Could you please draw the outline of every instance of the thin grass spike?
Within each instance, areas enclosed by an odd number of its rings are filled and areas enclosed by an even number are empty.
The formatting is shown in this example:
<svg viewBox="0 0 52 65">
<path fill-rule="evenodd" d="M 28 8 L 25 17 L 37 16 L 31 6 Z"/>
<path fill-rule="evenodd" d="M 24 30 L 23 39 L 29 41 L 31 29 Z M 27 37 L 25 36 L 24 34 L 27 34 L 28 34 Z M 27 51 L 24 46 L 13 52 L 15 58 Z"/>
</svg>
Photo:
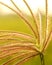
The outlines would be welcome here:
<svg viewBox="0 0 52 65">
<path fill-rule="evenodd" d="M 22 48 L 21 47 L 13 47 L 13 48 L 12 47 L 9 47 L 8 49 L 6 48 L 7 49 L 3 48 L 3 50 L 2 51 L 0 51 L 1 53 L 0 53 L 0 59 L 5 58 L 6 56 L 9 56 L 13 54 L 21 52 L 22 50 L 26 50 L 30 52 L 34 52 L 34 50 L 27 47 L 22 47 Z M 31 51 L 32 50 L 32 51 Z M 36 52 L 36 51 L 35 51 Z"/>
<path fill-rule="evenodd" d="M 10 0 L 12 3 L 20 13 L 22 13 L 24 15 L 23 12 L 18 8 L 17 5 L 13 2 L 13 0 Z M 34 18 L 33 14 L 30 9 L 31 14 L 32 14 L 33 18 Z M 37 24 L 36 24 L 36 27 L 38 29 Z M 37 32 L 39 31 L 37 30 Z M 29 7 L 27 6 L 29 8 Z M 35 19 L 37 19 L 35 18 Z M 36 22 L 35 22 L 36 23 Z"/>
<path fill-rule="evenodd" d="M 11 59 L 5 63 L 3 64 L 6 65 L 11 62 L 18 58 L 30 55 L 29 53 L 24 53 L 20 55 L 16 57 L 15 57 L 12 59 Z M 32 53 L 31 52 L 31 54 L 32 54 Z"/>
<path fill-rule="evenodd" d="M 34 16 L 29 6 L 26 2 L 27 1 L 23 0 L 26 5 L 30 11 L 34 20 L 35 25 L 36 24 L 37 32 L 38 32 L 39 34 L 38 29 L 37 23 L 36 23 L 37 21 L 36 17 Z M 13 1 L 14 0 L 10 0 L 17 9 L 17 11 L 18 9 L 20 13 L 21 12 L 23 14 L 22 12 Z M 39 36 L 39 35 L 38 34 L 38 36 Z M 36 22 L 35 21 L 36 20 Z"/>
<path fill-rule="evenodd" d="M 3 37 L 5 32 L 6 34 L 4 35 L 9 35 L 7 34 L 12 35 L 19 36 L 25 38 L 30 38 L 28 39 L 34 38 L 30 35 L 24 34 L 23 33 L 15 32 L 4 31 L 0 31 L 0 33 L 3 33 Z M 0 37 L 2 36 L 1 34 Z"/>
<path fill-rule="evenodd" d="M 34 54 L 26 57 L 19 61 L 16 65 L 19 65 L 23 63 L 33 57 L 37 56 L 39 53 L 35 54 Z"/>
<path fill-rule="evenodd" d="M 23 0 L 26 5 L 28 8 L 34 20 L 34 24 L 35 23 L 38 34 L 38 38 L 39 36 L 38 26 L 37 23 L 38 21 L 36 17 L 33 13 L 27 2 L 24 0 Z"/>
<path fill-rule="evenodd" d="M 22 49 L 26 50 L 24 49 L 28 50 L 26 49 L 32 50 L 36 50 L 34 48 L 30 46 L 20 45 L 11 45 L 13 46 L 9 46 L 1 47 L 0 49 L 2 50 L 0 52 L 3 52 L 4 50 L 4 52 L 9 50 L 13 50 L 17 48 L 17 49 L 20 48 L 18 49 Z"/>
<path fill-rule="evenodd" d="M 44 44 L 44 46 L 42 52 L 45 50 L 48 44 L 50 38 L 52 34 L 52 30 L 49 34 L 48 38 L 47 39 Z"/>
<path fill-rule="evenodd" d="M 29 49 L 29 50 L 33 50 L 39 52 L 39 49 L 37 49 L 36 47 L 34 49 L 33 46 L 25 46 L 25 45 L 12 45 L 12 46 L 4 46 L 4 47 L 2 47 L 0 49 L 3 52 L 3 51 L 5 52 L 6 50 L 8 51 L 8 50 L 11 50 L 16 48 L 18 49 L 19 48 L 19 49 L 26 49 L 26 50 Z M 7 50 L 7 49 L 9 49 Z"/>
<path fill-rule="evenodd" d="M 47 41 L 48 31 L 48 0 L 45 0 L 45 5 L 46 9 L 45 7 L 46 15 L 46 25 L 45 34 L 45 38 L 43 42 L 43 46 L 44 46 L 46 39 Z"/>
<path fill-rule="evenodd" d="M 39 18 L 40 26 L 39 35 L 40 37 L 39 36 L 40 40 L 40 45 L 42 45 L 42 19 L 40 10 L 38 9 Z"/>
<path fill-rule="evenodd" d="M 16 8 L 19 12 L 23 13 L 17 6 L 14 1 L 13 3 L 13 0 L 10 0 L 12 3 Z"/>
<path fill-rule="evenodd" d="M 1 55 L 0 60 L 9 56 L 13 55 L 17 53 L 26 53 L 24 52 L 19 52 L 19 51 L 15 49 L 16 51 L 15 52 L 13 51 L 10 53 L 6 53 L 8 52 L 4 53 L 7 55 Z"/>
<path fill-rule="evenodd" d="M 16 11 L 12 8 L 5 4 L 1 2 L 0 3 L 1 4 L 7 7 L 13 11 L 22 18 L 29 27 L 30 27 L 34 34 L 37 39 L 37 37 L 36 32 L 34 30 L 28 20 L 20 13 Z"/>
<path fill-rule="evenodd" d="M 46 26 L 45 35 L 45 39 L 44 42 L 46 40 L 48 33 L 48 0 L 45 0 L 46 7 L 45 11 L 46 9 Z"/>
<path fill-rule="evenodd" d="M 4 39 L 4 37 L 10 36 L 14 36 L 23 38 L 29 40 L 34 38 L 30 35 L 20 33 L 16 32 L 6 32 L 8 31 L 2 32 L 0 30 L 0 33 L 3 33 L 0 35 L 0 39 Z M 5 37 L 5 39 L 6 39 L 6 38 Z"/>
<path fill-rule="evenodd" d="M 22 54 L 16 57 L 9 60 L 5 63 L 2 65 L 8 65 L 6 64 L 10 63 L 16 59 L 24 56 L 24 55 L 28 55 L 26 53 L 24 54 Z"/>
</svg>

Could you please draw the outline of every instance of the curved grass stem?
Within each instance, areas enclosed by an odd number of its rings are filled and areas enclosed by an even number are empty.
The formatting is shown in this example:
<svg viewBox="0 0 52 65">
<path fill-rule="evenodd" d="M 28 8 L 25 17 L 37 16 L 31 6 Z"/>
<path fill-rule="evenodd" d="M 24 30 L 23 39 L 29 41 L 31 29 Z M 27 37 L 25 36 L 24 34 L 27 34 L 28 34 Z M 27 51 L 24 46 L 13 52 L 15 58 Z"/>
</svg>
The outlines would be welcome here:
<svg viewBox="0 0 52 65">
<path fill-rule="evenodd" d="M 24 38 L 31 40 L 29 39 L 33 39 L 34 38 L 30 35 L 25 34 L 17 32 L 13 32 L 5 31 L 0 31 L 0 39 L 5 37 L 8 36 L 14 36 Z"/>
<path fill-rule="evenodd" d="M 46 28 L 45 39 L 47 37 L 48 31 L 48 0 L 46 0 L 45 4 L 46 2 Z"/>
<path fill-rule="evenodd" d="M 18 7 L 13 0 L 10 0 L 17 10 L 22 13 L 22 12 Z"/>
<path fill-rule="evenodd" d="M 23 14 L 18 11 L 17 11 L 5 4 L 1 2 L 0 3 L 1 4 L 12 10 L 14 12 L 21 17 L 30 28 L 34 34 L 37 39 L 37 35 L 32 26 L 29 22 L 23 15 Z"/>
<path fill-rule="evenodd" d="M 49 41 L 52 34 L 52 31 L 51 31 L 48 36 L 47 39 L 44 44 L 42 52 L 45 51 L 45 50 L 47 47 Z"/>
<path fill-rule="evenodd" d="M 37 52 L 36 54 L 32 54 L 24 58 L 18 62 L 17 63 L 16 65 L 19 65 L 25 62 L 31 58 L 37 56 L 38 54 Z"/>
<path fill-rule="evenodd" d="M 45 7 L 46 13 L 46 25 L 45 34 L 45 38 L 43 43 L 45 43 L 46 38 L 47 40 L 48 30 L 48 0 L 45 0 L 45 4 L 46 8 Z"/>
<path fill-rule="evenodd" d="M 42 20 L 41 11 L 38 9 L 39 20 L 40 24 L 39 29 L 40 27 L 39 34 L 39 39 L 40 37 L 39 42 L 42 47 Z"/>
<path fill-rule="evenodd" d="M 25 59 L 25 57 L 31 55 L 28 53 L 25 53 L 21 54 L 9 60 L 5 63 L 3 64 L 6 65 L 10 63 L 18 58 L 24 57 Z M 17 65 L 19 64 L 21 60 L 19 60 L 19 63 L 18 61 Z M 32 53 L 31 52 L 31 54 L 32 54 Z M 23 62 L 24 62 L 24 61 L 23 60 Z M 17 64 L 15 64 L 15 65 L 16 65 Z"/>
<path fill-rule="evenodd" d="M 36 25 L 37 31 L 38 33 L 38 27 L 36 21 L 35 23 L 35 19 L 37 22 L 37 20 L 34 16 L 28 4 L 26 4 L 25 0 L 24 2 L 28 8 L 31 13 L 33 18 L 34 18 L 34 22 Z M 18 11 L 24 15 L 23 13 L 17 6 L 13 0 L 10 0 L 14 6 L 15 6 Z"/>
<path fill-rule="evenodd" d="M 26 5 L 28 8 L 34 20 L 34 24 L 35 23 L 38 35 L 39 38 L 39 36 L 38 26 L 37 23 L 38 21 L 36 17 L 33 13 L 30 7 L 26 1 L 24 0 L 23 0 Z"/>
</svg>

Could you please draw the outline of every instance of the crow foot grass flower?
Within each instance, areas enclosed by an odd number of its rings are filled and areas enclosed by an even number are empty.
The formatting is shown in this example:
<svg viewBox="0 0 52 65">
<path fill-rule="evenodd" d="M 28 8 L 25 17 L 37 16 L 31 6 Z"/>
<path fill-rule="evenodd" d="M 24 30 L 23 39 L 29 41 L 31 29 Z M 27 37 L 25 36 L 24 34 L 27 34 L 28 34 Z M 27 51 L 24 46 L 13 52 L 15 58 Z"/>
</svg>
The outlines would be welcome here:
<svg viewBox="0 0 52 65">
<path fill-rule="evenodd" d="M 15 56 L 11 59 L 12 58 L 8 59 L 4 64 L 3 62 L 3 65 L 7 65 L 12 62 L 18 58 L 19 58 L 21 59 L 14 64 L 16 65 L 20 65 L 24 62 L 25 62 L 31 58 L 32 57 L 39 55 L 41 60 L 41 65 L 45 65 L 44 56 L 44 52 L 46 49 L 50 40 L 52 40 L 52 29 L 49 31 L 48 27 L 49 29 L 48 23 L 51 23 L 49 22 L 51 21 L 48 22 L 48 0 L 45 0 L 46 4 L 46 10 L 45 8 L 46 12 L 46 15 L 45 13 L 46 19 L 45 24 L 44 22 L 45 28 L 42 24 L 42 14 L 40 10 L 38 8 L 38 16 L 39 20 L 37 18 L 33 13 L 30 6 L 29 5 L 26 1 L 27 0 L 23 0 L 23 1 L 27 7 L 31 14 L 33 19 L 34 24 L 35 22 L 36 29 L 35 31 L 32 25 L 31 25 L 29 20 L 26 18 L 24 14 L 15 3 L 13 0 L 10 0 L 13 5 L 14 5 L 17 10 L 17 11 L 13 8 L 4 3 L 0 2 L 0 4 L 1 4 L 5 6 L 10 9 L 18 15 L 20 16 L 18 17 L 21 17 L 24 21 L 26 25 L 27 23 L 27 27 L 28 25 L 34 35 L 31 35 L 23 33 L 16 32 L 12 31 L 14 32 L 8 31 L 0 31 L 0 42 L 3 44 L 0 44 L 0 59 L 1 61 L 4 57 L 5 58 L 9 56 L 13 56 L 13 55 Z M 45 31 L 42 30 L 43 28 L 44 30 Z M 39 22 L 39 25 L 38 23 Z"/>
</svg>

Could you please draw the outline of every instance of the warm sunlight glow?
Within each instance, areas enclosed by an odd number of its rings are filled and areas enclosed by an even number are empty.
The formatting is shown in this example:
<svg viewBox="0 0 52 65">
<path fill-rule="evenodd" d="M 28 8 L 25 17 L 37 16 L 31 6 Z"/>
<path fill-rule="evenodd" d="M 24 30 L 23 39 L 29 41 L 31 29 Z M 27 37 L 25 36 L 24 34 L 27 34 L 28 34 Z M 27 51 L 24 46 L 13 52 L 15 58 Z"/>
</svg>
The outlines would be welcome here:
<svg viewBox="0 0 52 65">
<path fill-rule="evenodd" d="M 37 12 L 38 8 L 43 12 L 45 12 L 45 0 L 26 0 L 29 5 L 30 5 L 32 10 L 33 10 L 34 13 Z M 27 14 L 27 11 L 29 15 L 30 14 L 27 7 L 25 5 L 23 1 L 24 0 L 13 0 L 19 8 Z M 7 8 L 2 6 L 1 4 L 0 6 L 0 12 L 3 12 L 4 15 L 4 13 L 7 14 L 13 12 Z M 48 7 L 48 11 L 50 15 L 52 12 L 52 7 L 51 9 L 52 4 L 52 0 L 48 0 L 49 6 Z M 14 8 L 14 7 L 10 1 L 11 0 L 0 0 L 0 1 L 5 3 L 10 6 Z"/>
</svg>

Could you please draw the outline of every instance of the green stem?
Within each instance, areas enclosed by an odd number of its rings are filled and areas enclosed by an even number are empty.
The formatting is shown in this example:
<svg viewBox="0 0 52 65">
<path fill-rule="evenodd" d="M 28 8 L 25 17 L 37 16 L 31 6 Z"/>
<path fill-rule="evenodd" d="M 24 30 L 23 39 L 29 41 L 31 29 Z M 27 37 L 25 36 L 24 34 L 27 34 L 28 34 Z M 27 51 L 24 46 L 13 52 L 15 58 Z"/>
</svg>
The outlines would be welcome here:
<svg viewBox="0 0 52 65">
<path fill-rule="evenodd" d="M 44 56 L 42 53 L 40 53 L 41 65 L 45 65 Z"/>
</svg>

